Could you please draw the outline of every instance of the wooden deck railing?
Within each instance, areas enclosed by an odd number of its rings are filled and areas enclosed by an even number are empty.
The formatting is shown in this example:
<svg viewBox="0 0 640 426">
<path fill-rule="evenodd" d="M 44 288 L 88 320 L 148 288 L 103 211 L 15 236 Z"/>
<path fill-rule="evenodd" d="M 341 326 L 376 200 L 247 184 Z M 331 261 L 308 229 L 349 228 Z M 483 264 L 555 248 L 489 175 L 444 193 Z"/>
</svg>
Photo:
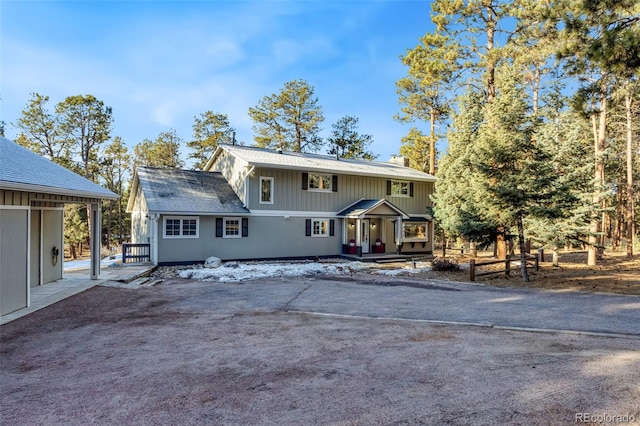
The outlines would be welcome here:
<svg viewBox="0 0 640 426">
<path fill-rule="evenodd" d="M 150 251 L 150 243 L 143 244 L 123 243 L 122 248 L 122 264 L 131 263 L 136 263 L 151 262 Z"/>
</svg>

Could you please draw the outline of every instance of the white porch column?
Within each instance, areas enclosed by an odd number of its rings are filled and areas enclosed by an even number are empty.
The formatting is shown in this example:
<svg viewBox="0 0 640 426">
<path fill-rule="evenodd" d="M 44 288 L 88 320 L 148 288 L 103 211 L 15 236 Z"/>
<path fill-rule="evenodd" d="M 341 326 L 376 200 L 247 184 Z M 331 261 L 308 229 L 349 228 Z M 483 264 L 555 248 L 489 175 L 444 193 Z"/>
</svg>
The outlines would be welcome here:
<svg viewBox="0 0 640 426">
<path fill-rule="evenodd" d="M 360 218 L 356 218 L 355 230 L 356 228 L 355 234 L 356 246 L 360 247 L 362 244 L 362 232 L 361 230 L 362 222 Z"/>
<path fill-rule="evenodd" d="M 342 243 L 343 245 L 347 245 L 348 243 L 347 237 L 348 227 L 348 218 L 343 218 L 342 221 Z"/>
<path fill-rule="evenodd" d="M 159 228 L 159 214 L 150 214 L 149 218 L 151 229 L 150 233 L 151 237 L 150 246 L 150 251 L 151 261 L 154 265 L 158 265 L 158 250 Z"/>
<path fill-rule="evenodd" d="M 435 229 L 434 225 L 434 221 L 432 220 L 429 225 L 429 234 L 428 236 L 430 240 L 431 253 L 433 254 L 434 252 Z"/>
<path fill-rule="evenodd" d="M 402 226 L 402 216 L 398 216 L 395 224 L 396 226 L 396 233 L 395 231 L 396 236 L 396 240 L 397 252 L 400 252 L 400 248 L 402 245 L 403 238 L 402 231 L 403 227 Z"/>
<path fill-rule="evenodd" d="M 100 259 L 101 237 L 101 215 L 100 202 L 90 204 L 90 220 L 91 230 L 90 234 L 91 270 L 91 279 L 94 280 L 99 278 L 100 270 Z"/>
</svg>

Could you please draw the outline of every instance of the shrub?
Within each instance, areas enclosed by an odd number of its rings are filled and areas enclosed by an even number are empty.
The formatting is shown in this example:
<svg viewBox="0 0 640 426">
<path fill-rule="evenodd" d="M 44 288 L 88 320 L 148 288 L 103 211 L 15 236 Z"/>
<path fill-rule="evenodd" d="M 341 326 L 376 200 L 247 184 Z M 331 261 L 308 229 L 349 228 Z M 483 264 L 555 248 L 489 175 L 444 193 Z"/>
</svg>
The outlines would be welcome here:
<svg viewBox="0 0 640 426">
<path fill-rule="evenodd" d="M 432 262 L 432 270 L 437 271 L 459 271 L 460 267 L 455 259 L 445 258 L 435 258 Z"/>
</svg>

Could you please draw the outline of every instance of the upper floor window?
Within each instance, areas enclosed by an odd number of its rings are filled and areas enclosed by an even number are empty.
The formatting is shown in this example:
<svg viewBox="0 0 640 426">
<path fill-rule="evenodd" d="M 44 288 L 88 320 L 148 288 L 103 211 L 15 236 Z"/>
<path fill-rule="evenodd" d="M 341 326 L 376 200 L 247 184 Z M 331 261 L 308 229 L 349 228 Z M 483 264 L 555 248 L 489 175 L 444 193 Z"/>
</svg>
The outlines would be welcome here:
<svg viewBox="0 0 640 426">
<path fill-rule="evenodd" d="M 195 217 L 168 216 L 164 218 L 163 237 L 166 238 L 198 238 L 198 234 L 199 218 Z"/>
<path fill-rule="evenodd" d="M 402 197 L 414 197 L 414 186 L 413 182 L 404 181 L 388 180 L 387 183 L 387 195 Z"/>
<path fill-rule="evenodd" d="M 260 204 L 273 204 L 274 181 L 273 177 L 260 177 Z"/>
<path fill-rule="evenodd" d="M 325 192 L 338 192 L 338 176 L 318 173 L 312 173 L 302 172 L 302 189 L 307 190 Z"/>
<path fill-rule="evenodd" d="M 313 190 L 332 191 L 332 176 L 330 175 L 317 174 L 309 173 L 309 182 L 308 189 Z"/>
</svg>

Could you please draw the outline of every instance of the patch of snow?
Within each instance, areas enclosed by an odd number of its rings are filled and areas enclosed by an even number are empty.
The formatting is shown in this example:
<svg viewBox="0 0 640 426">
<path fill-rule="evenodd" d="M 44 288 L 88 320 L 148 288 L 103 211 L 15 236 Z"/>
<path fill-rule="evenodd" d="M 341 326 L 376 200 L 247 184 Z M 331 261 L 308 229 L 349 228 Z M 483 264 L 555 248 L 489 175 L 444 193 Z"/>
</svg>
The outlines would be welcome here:
<svg viewBox="0 0 640 426">
<path fill-rule="evenodd" d="M 64 261 L 63 266 L 63 270 L 66 271 L 90 269 L 91 265 L 90 259 L 86 259 L 84 260 Z M 109 267 L 118 265 L 122 263 L 122 255 L 123 254 L 119 253 L 114 255 L 108 256 L 102 259 L 100 263 L 102 269 L 104 267 Z"/>
<path fill-rule="evenodd" d="M 230 282 L 235 282 L 265 278 L 282 277 L 294 277 L 320 275 L 344 275 L 367 270 L 370 266 L 361 262 L 335 263 L 258 263 L 248 263 L 231 262 L 218 269 L 188 269 L 178 272 L 181 278 L 205 281 Z"/>
</svg>

